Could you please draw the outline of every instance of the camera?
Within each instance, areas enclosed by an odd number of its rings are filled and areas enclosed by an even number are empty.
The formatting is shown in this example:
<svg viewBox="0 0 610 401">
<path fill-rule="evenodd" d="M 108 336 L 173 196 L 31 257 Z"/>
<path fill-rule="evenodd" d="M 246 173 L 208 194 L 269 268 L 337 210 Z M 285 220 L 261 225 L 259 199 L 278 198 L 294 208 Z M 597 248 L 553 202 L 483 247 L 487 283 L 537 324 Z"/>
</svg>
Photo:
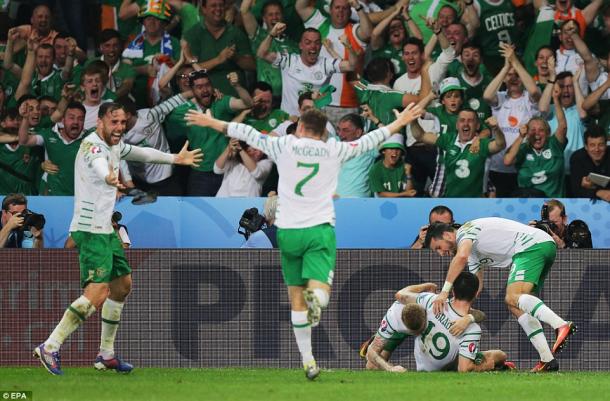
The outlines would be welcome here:
<svg viewBox="0 0 610 401">
<path fill-rule="evenodd" d="M 257 208 L 250 208 L 245 210 L 240 219 L 239 224 L 238 233 L 244 236 L 247 240 L 252 233 L 258 231 L 262 228 L 266 221 L 264 216 L 259 213 Z M 243 229 L 243 231 L 240 230 Z"/>
<path fill-rule="evenodd" d="M 544 231 L 550 235 L 558 230 L 557 225 L 551 221 L 550 222 L 549 215 L 549 206 L 546 204 L 544 204 L 541 209 L 541 220 L 534 220 L 534 226 L 539 229 Z"/>
<path fill-rule="evenodd" d="M 35 213 L 28 209 L 26 209 L 19 214 L 24 220 L 22 225 L 19 229 L 23 231 L 27 231 L 34 227 L 39 230 L 43 229 L 46 222 L 44 215 Z"/>
<path fill-rule="evenodd" d="M 566 241 L 566 248 L 592 248 L 592 236 L 587 224 L 582 220 L 574 220 L 569 224 L 567 228 Z"/>
</svg>

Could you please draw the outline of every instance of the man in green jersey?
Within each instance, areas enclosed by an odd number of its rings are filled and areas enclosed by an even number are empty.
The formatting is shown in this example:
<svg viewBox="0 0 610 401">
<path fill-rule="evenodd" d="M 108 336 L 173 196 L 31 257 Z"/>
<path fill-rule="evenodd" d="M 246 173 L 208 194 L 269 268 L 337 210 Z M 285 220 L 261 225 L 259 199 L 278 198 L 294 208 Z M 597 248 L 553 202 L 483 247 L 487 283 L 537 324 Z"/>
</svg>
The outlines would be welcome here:
<svg viewBox="0 0 610 401">
<path fill-rule="evenodd" d="M 40 195 L 74 196 L 74 162 L 84 134 L 83 128 L 86 110 L 83 105 L 77 102 L 72 102 L 67 105 L 62 121 L 51 128 L 35 129 L 31 136 L 29 132 L 31 127 L 26 114 L 23 118 L 19 129 L 19 145 L 30 147 L 44 146 L 46 157 L 57 167 L 57 171 L 47 176 L 46 181 L 46 192 Z"/>
<path fill-rule="evenodd" d="M 430 145 L 435 145 L 441 150 L 445 152 L 444 159 L 446 182 L 445 197 L 480 197 L 484 192 L 484 170 L 487 157 L 503 150 L 506 146 L 504 136 L 493 116 L 486 121 L 496 139 L 484 138 L 480 139 L 479 149 L 475 149 L 472 145 L 480 126 L 477 113 L 469 109 L 464 109 L 459 112 L 456 125 L 457 133 L 441 135 L 431 132 L 425 132 L 417 121 L 411 124 L 412 133 L 416 139 Z"/>
<path fill-rule="evenodd" d="M 192 149 L 200 148 L 206 156 L 201 164 L 191 169 L 188 180 L 186 195 L 193 196 L 215 196 L 222 182 L 222 175 L 218 175 L 213 172 L 214 162 L 226 148 L 228 144 L 228 139 L 213 132 L 212 128 L 192 126 L 187 126 L 184 117 L 189 110 L 205 111 L 209 109 L 218 117 L 229 121 L 233 119 L 236 113 L 252 106 L 252 100 L 249 94 L 240 84 L 235 73 L 229 74 L 232 78 L 233 91 L 240 95 L 240 100 L 226 94 L 218 100 L 215 96 L 215 90 L 210 77 L 205 70 L 194 71 L 189 76 L 189 83 L 194 95 L 194 99 L 174 109 L 166 120 L 166 131 L 168 135 L 175 136 L 177 132 L 183 133 L 190 142 Z"/>
<path fill-rule="evenodd" d="M 260 81 L 255 84 L 252 96 L 254 103 L 247 116 L 244 123 L 252 126 L 259 131 L 267 134 L 273 131 L 282 123 L 290 119 L 290 115 L 284 111 L 280 109 L 273 108 L 273 90 L 271 85 L 267 82 Z"/>
<path fill-rule="evenodd" d="M 380 146 L 380 152 L 384 157 L 372 166 L 369 172 L 369 183 L 372 191 L 378 197 L 387 197 L 391 198 L 402 197 L 414 197 L 417 193 L 413 186 L 411 171 L 411 165 L 404 162 L 403 158 L 406 151 L 404 144 L 404 137 L 400 134 L 394 134 Z"/>
<path fill-rule="evenodd" d="M 96 130 L 83 139 L 75 161 L 75 182 L 74 213 L 70 228 L 70 235 L 79 249 L 80 276 L 83 294 L 67 308 L 62 318 L 47 340 L 34 349 L 34 354 L 51 374 L 62 375 L 59 350 L 64 341 L 89 317 L 101 308 L 101 319 L 102 323 L 100 351 L 94 362 L 94 367 L 99 370 L 111 369 L 126 373 L 132 370 L 133 366 L 117 357 L 114 351 L 114 342 L 125 301 L 131 290 L 131 270 L 120 241 L 112 226 L 112 217 L 118 188 L 122 187 L 118 177 L 119 163 L 123 160 L 169 164 L 196 165 L 202 160 L 201 150 L 188 151 L 186 143 L 179 154 L 164 153 L 151 148 L 143 148 L 126 144 L 121 140 L 127 125 L 126 113 L 120 104 L 109 102 L 101 105 Z"/>
<path fill-rule="evenodd" d="M 262 7 L 262 18 L 263 24 L 259 25 L 254 15 L 251 11 L 253 0 L 244 0 L 241 4 L 240 9 L 244 27 L 251 41 L 252 52 L 256 53 L 258 48 L 275 24 L 279 22 L 284 23 L 284 9 L 281 2 L 275 0 L 269 1 Z M 281 72 L 259 57 L 256 61 L 257 81 L 263 81 L 271 85 L 273 94 L 279 101 L 282 91 L 282 85 Z M 299 49 L 297 43 L 284 34 L 273 38 L 270 51 L 278 53 L 298 53 Z"/>
</svg>

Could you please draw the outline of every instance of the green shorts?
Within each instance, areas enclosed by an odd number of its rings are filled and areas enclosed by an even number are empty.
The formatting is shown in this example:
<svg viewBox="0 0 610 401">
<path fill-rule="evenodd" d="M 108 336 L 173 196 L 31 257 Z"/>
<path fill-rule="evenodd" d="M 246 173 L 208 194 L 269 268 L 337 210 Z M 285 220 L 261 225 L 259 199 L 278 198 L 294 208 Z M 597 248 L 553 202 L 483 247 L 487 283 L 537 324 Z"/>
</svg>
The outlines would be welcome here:
<svg viewBox="0 0 610 401">
<path fill-rule="evenodd" d="M 277 228 L 277 240 L 281 256 L 281 263 L 284 280 L 287 286 L 304 286 L 311 279 L 332 285 L 333 276 L 336 259 L 336 240 L 334 228 L 329 224 L 323 224 L 317 226 L 299 229 L 287 229 Z"/>
<path fill-rule="evenodd" d="M 512 259 L 513 263 L 511 269 L 508 279 L 508 284 L 516 282 L 528 282 L 534 284 L 534 292 L 536 293 L 543 287 L 544 281 L 550 269 L 554 262 L 557 248 L 555 242 L 548 241 L 536 244 L 519 253 L 515 254 Z"/>
<path fill-rule="evenodd" d="M 90 283 L 108 283 L 114 279 L 131 273 L 131 269 L 127 261 L 121 242 L 116 233 L 104 234 L 99 234 L 80 231 L 71 232 L 71 236 L 79 250 L 80 274 L 81 285 L 83 288 Z"/>
</svg>

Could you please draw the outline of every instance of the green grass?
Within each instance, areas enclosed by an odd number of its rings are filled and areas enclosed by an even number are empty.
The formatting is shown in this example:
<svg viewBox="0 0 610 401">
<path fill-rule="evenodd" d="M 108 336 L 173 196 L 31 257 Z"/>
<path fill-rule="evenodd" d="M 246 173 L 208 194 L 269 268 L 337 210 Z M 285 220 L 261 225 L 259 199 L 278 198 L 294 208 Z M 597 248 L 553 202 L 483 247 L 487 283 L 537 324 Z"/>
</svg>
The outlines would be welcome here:
<svg viewBox="0 0 610 401">
<path fill-rule="evenodd" d="M 311 400 L 320 401 L 334 400 L 349 401 L 363 400 L 426 401 L 436 400 L 459 401 L 533 400 L 538 401 L 608 400 L 610 396 L 610 373 L 569 372 L 548 374 L 510 373 L 497 372 L 477 374 L 437 373 L 420 373 L 410 372 L 402 374 L 379 372 L 336 370 L 325 370 L 316 382 L 308 382 L 301 370 L 277 369 L 169 369 L 147 368 L 137 369 L 128 375 L 121 375 L 114 372 L 97 372 L 92 368 L 66 368 L 64 377 L 51 376 L 43 368 L 0 368 L 0 390 L 16 390 L 33 391 L 33 400 L 76 400 L 80 401 L 109 400 L 115 401 L 128 400 L 166 401 L 171 400 L 235 400 L 244 401 L 257 400 L 272 401 L 276 400 L 297 401 Z"/>
</svg>

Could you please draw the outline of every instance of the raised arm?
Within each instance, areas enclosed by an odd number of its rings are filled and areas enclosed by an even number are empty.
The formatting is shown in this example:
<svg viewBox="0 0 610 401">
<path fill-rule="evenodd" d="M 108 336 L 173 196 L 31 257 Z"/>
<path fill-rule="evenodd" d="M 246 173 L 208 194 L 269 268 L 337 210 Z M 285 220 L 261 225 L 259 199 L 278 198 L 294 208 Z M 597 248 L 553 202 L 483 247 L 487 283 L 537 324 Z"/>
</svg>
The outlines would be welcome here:
<svg viewBox="0 0 610 401">
<path fill-rule="evenodd" d="M 479 17 L 476 11 L 474 4 L 474 0 L 469 0 L 470 2 L 463 1 L 465 2 L 461 3 L 464 5 L 463 9 L 463 13 L 460 20 L 467 28 L 468 38 L 472 38 L 475 36 L 476 32 L 479 27 L 480 23 Z"/>
<path fill-rule="evenodd" d="M 360 20 L 358 30 L 354 33 L 364 42 L 369 42 L 370 40 L 373 27 L 368 15 L 364 10 L 364 7 L 360 4 L 358 0 L 348 0 L 351 7 L 355 9 L 358 15 Z"/>
<path fill-rule="evenodd" d="M 519 135 L 511 145 L 507 152 L 505 154 L 503 160 L 504 165 L 510 166 L 514 164 L 520 147 L 524 139 L 527 135 L 528 129 L 527 125 L 523 124 L 519 129 Z"/>
<path fill-rule="evenodd" d="M 592 111 L 598 105 L 599 101 L 606 92 L 610 91 L 610 74 L 608 74 L 606 81 L 584 99 L 582 106 L 584 110 L 588 111 Z"/>
<path fill-rule="evenodd" d="M 467 263 L 472 250 L 473 242 L 469 239 L 464 239 L 459 243 L 456 255 L 453 258 L 450 264 L 449 268 L 443 288 L 436 298 L 433 302 L 433 310 L 435 314 L 442 312 L 445 306 L 445 302 L 448 297 L 454 282 L 458 276 L 464 269 Z"/>
<path fill-rule="evenodd" d="M 243 25 L 246 32 L 250 38 L 253 38 L 259 26 L 257 21 L 255 17 L 251 12 L 252 0 L 242 0 L 240 7 L 241 16 Z"/>
<path fill-rule="evenodd" d="M 14 46 L 16 42 L 20 37 L 20 33 L 18 28 L 11 28 L 8 32 L 8 36 L 6 46 L 4 53 L 3 68 L 11 72 L 14 76 L 18 77 L 21 75 L 22 69 L 20 66 L 13 62 L 14 53 L 15 51 Z"/>
<path fill-rule="evenodd" d="M 131 161 L 136 161 L 146 163 L 173 164 L 190 166 L 194 167 L 198 167 L 199 163 L 203 160 L 203 155 L 201 149 L 188 150 L 188 141 L 186 141 L 181 151 L 177 154 L 173 154 L 162 152 L 153 148 L 145 148 L 132 145 L 128 145 L 131 149 L 123 158 L 124 160 Z"/>
<path fill-rule="evenodd" d="M 506 148 L 506 142 L 505 137 L 503 131 L 499 128 L 498 122 L 496 118 L 492 116 L 486 120 L 486 124 L 489 126 L 494 138 L 489 144 L 489 153 L 494 154 L 498 153 Z"/>
<path fill-rule="evenodd" d="M 587 25 L 589 25 L 592 23 L 600 8 L 603 4 L 603 0 L 593 0 L 582 10 L 582 14 L 584 18 Z"/>
<path fill-rule="evenodd" d="M 64 82 L 68 81 L 71 77 L 75 59 L 76 55 L 76 51 L 78 47 L 75 39 L 71 37 L 67 37 L 66 41 L 68 45 L 68 51 L 66 57 L 65 63 L 61 71 L 61 77 Z"/>
<path fill-rule="evenodd" d="M 584 40 L 580 38 L 579 32 L 577 27 L 571 31 L 571 37 L 573 41 L 576 51 L 580 55 L 584 62 L 584 67 L 586 75 L 587 82 L 593 82 L 597 79 L 599 72 L 599 65 L 597 59 L 593 55 Z"/>
<path fill-rule="evenodd" d="M 123 0 L 120 6 L 118 16 L 119 19 L 124 20 L 137 17 L 139 13 L 140 9 L 137 3 L 130 0 Z"/>
<path fill-rule="evenodd" d="M 35 52 L 38 47 L 39 43 L 32 39 L 28 39 L 27 46 L 27 54 L 25 62 L 21 76 L 19 84 L 15 92 L 15 99 L 18 99 L 29 92 L 32 80 L 33 75 L 35 70 Z"/>
<path fill-rule="evenodd" d="M 315 7 L 311 6 L 311 4 L 310 0 L 296 0 L 295 7 L 296 10 L 298 14 L 303 21 L 307 21 L 312 15 L 316 10 Z"/>
<path fill-rule="evenodd" d="M 505 58 L 505 63 L 503 67 L 489 84 L 486 88 L 483 94 L 484 100 L 489 103 L 491 107 L 497 107 L 499 102 L 497 94 L 510 68 L 510 63 L 509 65 L 508 59 Z"/>
<path fill-rule="evenodd" d="M 438 135 L 434 133 L 430 132 L 425 132 L 419 123 L 419 121 L 415 120 L 410 124 L 411 131 L 416 141 L 424 143 L 430 145 L 435 145 L 438 139 Z"/>
<path fill-rule="evenodd" d="M 372 50 L 377 50 L 381 48 L 385 45 L 385 33 L 388 28 L 390 23 L 394 18 L 400 14 L 402 10 L 399 8 L 394 7 L 392 12 L 387 15 L 378 25 L 376 25 L 371 34 L 371 38 L 370 45 Z"/>
<path fill-rule="evenodd" d="M 282 23 L 276 23 L 272 29 L 269 32 L 267 36 L 261 43 L 257 51 L 257 57 L 258 57 L 272 64 L 277 58 L 277 53 L 270 51 L 271 46 L 274 38 L 283 33 L 286 29 L 286 24 Z"/>
<path fill-rule="evenodd" d="M 556 116 L 558 125 L 554 134 L 556 138 L 560 143 L 565 145 L 567 141 L 567 122 L 563 108 L 560 100 L 561 90 L 558 84 L 559 83 L 555 83 L 553 89 L 553 97 L 555 116 Z"/>
<path fill-rule="evenodd" d="M 579 116 L 583 120 L 588 117 L 588 113 L 583 108 L 584 97 L 579 83 L 582 72 L 582 67 L 579 68 L 574 76 L 573 82 L 573 86 L 575 95 L 575 103 Z"/>
<path fill-rule="evenodd" d="M 546 85 L 543 91 L 539 101 L 538 108 L 540 113 L 544 115 L 548 114 L 550 110 L 550 104 L 553 92 L 553 88 L 556 78 L 555 63 L 555 59 L 552 55 L 547 62 L 549 70 L 549 81 Z"/>
<path fill-rule="evenodd" d="M 516 55 L 512 46 L 504 43 L 500 43 L 500 46 L 505 48 L 509 55 L 509 60 L 522 82 L 526 90 L 529 94 L 530 98 L 532 102 L 538 102 L 541 94 L 540 91 L 532 77 L 523 66 Z"/>
<path fill-rule="evenodd" d="M 236 72 L 232 72 L 227 75 L 227 78 L 237 93 L 240 99 L 232 98 L 230 99 L 229 106 L 232 111 L 240 111 L 249 108 L 253 105 L 253 101 L 250 95 L 246 89 L 240 84 L 238 75 Z"/>
<path fill-rule="evenodd" d="M 346 36 L 344 34 L 338 38 L 348 51 L 348 60 L 342 60 L 339 65 L 340 72 L 350 72 L 355 71 L 358 61 L 358 55 Z"/>
</svg>

